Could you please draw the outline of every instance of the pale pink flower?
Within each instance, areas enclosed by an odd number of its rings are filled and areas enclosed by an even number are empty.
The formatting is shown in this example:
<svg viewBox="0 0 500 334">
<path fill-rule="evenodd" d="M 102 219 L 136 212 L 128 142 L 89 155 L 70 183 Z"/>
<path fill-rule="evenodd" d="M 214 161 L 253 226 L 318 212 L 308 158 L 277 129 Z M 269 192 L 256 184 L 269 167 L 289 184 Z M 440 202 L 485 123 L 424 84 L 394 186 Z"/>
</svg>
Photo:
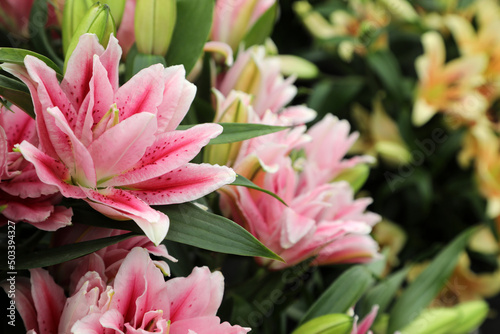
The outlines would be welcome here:
<svg viewBox="0 0 500 334">
<path fill-rule="evenodd" d="M 31 117 L 15 106 L 10 106 L 11 111 L 4 107 L 0 108 L 0 207 L 3 207 L 0 214 L 0 225 L 6 224 L 8 219 L 15 222 L 23 221 L 43 230 L 52 231 L 71 224 L 72 210 L 61 206 L 55 206 L 62 198 L 57 187 L 43 183 L 39 179 L 32 164 L 25 160 L 20 153 L 12 151 L 14 145 L 25 140 L 36 145 L 37 141 L 35 122 Z"/>
<path fill-rule="evenodd" d="M 34 0 L 0 0 L 0 27 L 12 33 L 18 34 L 25 37 L 28 37 L 28 30 L 29 16 L 32 5 Z"/>
<path fill-rule="evenodd" d="M 255 46 L 247 50 L 239 52 L 236 60 L 231 68 L 226 72 L 220 74 L 217 78 L 215 87 L 227 98 L 232 90 L 240 91 L 252 95 L 252 106 L 256 113 L 261 117 L 269 110 L 274 113 L 281 112 L 286 105 L 296 96 L 297 89 L 293 84 L 296 78 L 292 76 L 285 79 L 280 71 L 280 61 L 278 58 L 268 57 L 264 46 Z M 292 108 L 308 108 L 301 106 L 296 106 Z"/>
<path fill-rule="evenodd" d="M 227 43 L 235 52 L 238 46 L 246 35 L 257 21 L 270 7 L 276 3 L 276 0 L 217 0 L 216 3 L 211 34 L 211 40 Z"/>
<path fill-rule="evenodd" d="M 53 267 L 51 271 L 59 285 L 67 288 L 71 295 L 75 291 L 75 287 L 82 276 L 89 271 L 96 271 L 105 282 L 111 282 L 115 277 L 122 263 L 125 258 L 133 248 L 138 247 L 146 249 L 149 253 L 174 262 L 178 261 L 169 254 L 164 244 L 156 246 L 145 236 L 135 236 L 101 249 L 86 256 L 62 263 Z M 95 227 L 80 224 L 76 224 L 70 228 L 61 229 L 54 234 L 51 245 L 54 247 L 120 235 L 128 233 L 128 231 Z M 154 262 L 157 267 L 161 269 L 164 274 L 170 275 L 170 269 L 168 265 L 165 261 L 159 260 Z"/>
<path fill-rule="evenodd" d="M 94 333 L 98 334 L 111 333 L 147 333 L 180 334 L 192 333 L 205 334 L 232 334 L 247 333 L 250 329 L 231 325 L 227 322 L 221 323 L 216 314 L 222 300 L 224 286 L 223 275 L 219 272 L 211 273 L 207 267 L 195 268 L 188 277 L 169 279 L 166 283 L 162 273 L 153 263 L 144 249 L 134 248 L 123 262 L 113 282 L 107 285 L 97 272 L 88 271 L 79 281 L 75 291 L 69 298 L 65 297 L 62 288 L 57 285 L 49 274 L 43 269 L 31 269 L 31 283 L 24 279 L 18 279 L 16 299 L 16 306 L 28 330 L 32 333 Z M 7 289 L 7 285 L 3 281 L 2 288 Z"/>
<path fill-rule="evenodd" d="M 354 199 L 354 192 L 347 182 L 331 182 L 340 171 L 371 159 L 366 157 L 356 157 L 348 160 L 344 159 L 344 155 L 355 140 L 355 136 L 349 136 L 349 125 L 328 116 L 307 132 L 312 141 L 305 144 L 305 156 L 293 160 L 288 155 L 291 149 L 277 141 L 253 145 L 253 150 L 247 151 L 248 155 L 235 163 L 234 168 L 238 173 L 250 179 L 261 188 L 274 192 L 287 203 L 288 207 L 266 194 L 249 188 L 227 186 L 221 189 L 221 207 L 225 215 L 230 216 L 269 248 L 282 257 L 287 263 L 263 259 L 256 259 L 259 263 L 275 270 L 291 266 L 312 257 L 316 257 L 315 264 L 363 262 L 369 261 L 377 256 L 378 244 L 368 235 L 372 226 L 381 219 L 379 215 L 364 211 L 371 202 L 370 198 Z M 291 137 L 305 138 L 300 131 Z M 287 138 L 281 138 L 281 143 L 287 143 Z"/>
<path fill-rule="evenodd" d="M 84 199 L 95 209 L 114 219 L 133 219 L 154 243 L 159 244 L 164 238 L 170 226 L 167 215 L 153 209 L 148 205 L 164 205 L 191 201 L 234 181 L 235 173 L 227 167 L 188 163 L 210 139 L 220 134 L 223 128 L 216 124 L 203 124 L 184 131 L 175 131 L 194 98 L 195 86 L 185 80 L 185 70 L 180 66 L 165 68 L 161 64 L 154 65 L 139 72 L 122 87 L 118 87 L 118 68 L 121 50 L 116 39 L 112 37 L 105 51 L 94 34 L 84 34 L 70 59 L 64 78 L 60 84 L 57 80 L 56 73 L 37 58 L 26 56 L 25 67 L 12 64 L 2 65 L 4 69 L 23 80 L 29 87 L 35 108 L 40 147 L 36 147 L 25 140 L 17 147 L 26 159 L 35 165 L 36 172 L 42 182 L 56 186 L 65 197 Z"/>
</svg>

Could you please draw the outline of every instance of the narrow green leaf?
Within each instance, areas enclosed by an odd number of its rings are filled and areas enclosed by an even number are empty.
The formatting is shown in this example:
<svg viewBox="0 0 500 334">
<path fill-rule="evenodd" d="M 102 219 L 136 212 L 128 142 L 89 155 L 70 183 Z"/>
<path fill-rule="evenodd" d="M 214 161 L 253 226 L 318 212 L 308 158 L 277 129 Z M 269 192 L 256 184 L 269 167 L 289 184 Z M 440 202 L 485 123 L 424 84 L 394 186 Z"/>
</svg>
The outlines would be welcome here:
<svg viewBox="0 0 500 334">
<path fill-rule="evenodd" d="M 61 69 L 63 65 L 63 61 L 56 53 L 51 45 L 48 37 L 45 30 L 45 26 L 47 22 L 48 16 L 48 7 L 47 0 L 35 0 L 33 3 L 30 14 L 29 28 L 30 36 L 30 40 L 33 44 L 34 48 L 38 51 L 50 57 L 56 64 L 57 70 L 55 67 L 56 72 L 60 73 L 59 67 Z"/>
<path fill-rule="evenodd" d="M 127 234 L 76 243 L 48 249 L 32 252 L 28 254 L 20 255 L 16 258 L 15 270 L 29 269 L 49 266 L 64 262 L 90 254 L 103 248 L 117 243 L 137 235 L 134 233 L 127 233 Z M 0 264 L 0 270 L 7 270 L 7 262 Z"/>
<path fill-rule="evenodd" d="M 240 175 L 237 175 L 236 180 L 230 185 L 237 186 L 242 186 L 260 191 L 270 195 L 278 200 L 285 205 L 288 206 L 279 196 L 272 192 L 265 189 L 261 188 L 246 178 Z"/>
<path fill-rule="evenodd" d="M 363 266 L 358 265 L 353 267 L 346 271 L 333 282 L 330 286 L 309 309 L 301 321 L 302 324 L 314 318 L 328 314 L 335 313 L 344 313 L 355 304 L 365 291 L 373 284 L 374 280 L 370 271 Z"/>
<path fill-rule="evenodd" d="M 211 29 L 214 5 L 214 0 L 195 1 L 191 0 L 177 0 L 177 19 L 169 49 L 165 58 L 168 66 L 183 64 L 187 75 L 191 71 L 196 62 L 201 55 Z"/>
<path fill-rule="evenodd" d="M 61 75 L 62 73 L 60 68 L 50 59 L 42 55 L 35 52 L 23 49 L 11 48 L 2 47 L 0 50 L 0 63 L 11 63 L 25 66 L 24 65 L 24 60 L 27 55 L 33 56 L 43 61 L 46 65 L 55 70 L 57 74 Z"/>
<path fill-rule="evenodd" d="M 392 300 L 406 277 L 410 267 L 406 267 L 390 275 L 386 279 L 367 291 L 360 303 L 358 314 L 360 318 L 364 318 L 371 310 L 374 305 L 379 305 L 379 309 L 378 313 L 381 314 L 386 310 Z"/>
<path fill-rule="evenodd" d="M 0 96 L 1 96 L 23 110 L 27 113 L 33 118 L 35 117 L 34 109 L 29 91 L 25 84 L 16 80 L 10 78 L 0 74 Z"/>
<path fill-rule="evenodd" d="M 380 51 L 369 53 L 366 58 L 369 66 L 377 75 L 385 86 L 388 91 L 395 97 L 400 97 L 402 93 L 401 87 L 402 77 L 401 71 L 397 60 L 393 53 L 388 50 Z"/>
<path fill-rule="evenodd" d="M 171 224 L 166 239 L 213 251 L 244 256 L 252 256 L 263 257 L 283 261 L 280 257 L 266 247 L 245 229 L 236 223 L 224 217 L 206 211 L 191 203 L 163 206 L 157 206 L 154 208 L 165 213 L 170 219 Z"/>
<path fill-rule="evenodd" d="M 278 2 L 275 2 L 255 23 L 252 27 L 247 33 L 243 39 L 244 44 L 246 49 L 247 48 L 251 47 L 249 46 L 263 44 L 267 38 L 271 35 L 273 29 L 277 14 L 278 8 Z"/>
<path fill-rule="evenodd" d="M 291 333 L 294 334 L 347 334 L 351 333 L 352 328 L 353 324 L 353 318 L 345 314 L 330 314 L 315 318 L 302 325 Z"/>
<path fill-rule="evenodd" d="M 407 288 L 393 306 L 391 310 L 388 330 L 389 334 L 403 328 L 419 315 L 420 311 L 426 307 L 439 292 L 443 287 L 456 265 L 460 254 L 466 246 L 471 235 L 475 232 L 477 228 L 471 228 L 464 231 L 439 253 L 424 271 Z"/>
<path fill-rule="evenodd" d="M 191 203 L 184 203 L 175 205 L 155 206 L 154 208 L 166 214 L 170 220 L 170 228 L 165 240 L 169 240 L 216 252 L 246 256 L 255 256 L 268 258 L 283 261 L 280 257 L 267 248 L 251 234 L 238 224 L 226 218 L 206 211 Z M 78 223 L 105 228 L 121 229 L 143 234 L 139 227 L 132 221 L 116 221 L 106 217 L 86 205 L 73 206 L 74 215 L 73 220 Z"/>
<path fill-rule="evenodd" d="M 223 132 L 217 137 L 211 140 L 209 144 L 223 144 L 236 142 L 249 139 L 260 136 L 269 134 L 288 129 L 288 127 L 282 126 L 274 126 L 258 124 L 242 123 L 219 123 L 223 128 Z M 186 130 L 196 125 L 180 125 L 176 130 Z"/>
</svg>

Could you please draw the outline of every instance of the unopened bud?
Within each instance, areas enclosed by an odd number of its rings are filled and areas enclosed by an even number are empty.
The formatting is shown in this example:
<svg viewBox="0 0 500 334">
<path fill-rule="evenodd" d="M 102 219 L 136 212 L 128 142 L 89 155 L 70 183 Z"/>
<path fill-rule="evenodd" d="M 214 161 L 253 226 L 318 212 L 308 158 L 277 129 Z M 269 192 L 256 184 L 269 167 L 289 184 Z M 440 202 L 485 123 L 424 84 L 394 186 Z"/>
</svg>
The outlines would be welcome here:
<svg viewBox="0 0 500 334">
<path fill-rule="evenodd" d="M 176 0 L 137 0 L 134 23 L 137 49 L 139 53 L 146 54 L 165 56 L 168 50 L 172 37 L 176 21 Z"/>
<path fill-rule="evenodd" d="M 295 330 L 292 334 L 311 334 L 330 333 L 347 334 L 351 333 L 352 328 L 353 324 L 353 318 L 348 315 L 344 314 L 329 314 L 327 315 L 321 316 L 313 319 L 307 322 Z"/>
<path fill-rule="evenodd" d="M 108 6 L 104 4 L 96 3 L 90 8 L 82 19 L 71 39 L 71 41 L 65 55 L 65 62 L 64 71 L 66 68 L 67 62 L 78 43 L 81 35 L 88 33 L 92 33 L 96 35 L 103 46 L 106 47 L 109 41 L 111 33 L 116 34 L 115 25 Z"/>
<path fill-rule="evenodd" d="M 93 0 L 66 0 L 64 5 L 62 25 L 62 42 L 64 54 L 66 54 L 72 39 L 73 35 L 89 9 L 93 5 Z"/>
</svg>

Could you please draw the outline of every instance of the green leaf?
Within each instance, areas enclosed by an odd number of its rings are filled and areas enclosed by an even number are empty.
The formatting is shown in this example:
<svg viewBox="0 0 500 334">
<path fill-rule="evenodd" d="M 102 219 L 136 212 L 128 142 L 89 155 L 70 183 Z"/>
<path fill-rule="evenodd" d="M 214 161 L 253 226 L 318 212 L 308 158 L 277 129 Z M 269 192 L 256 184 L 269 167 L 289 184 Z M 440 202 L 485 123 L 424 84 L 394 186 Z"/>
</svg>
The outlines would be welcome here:
<svg viewBox="0 0 500 334">
<path fill-rule="evenodd" d="M 347 334 L 351 333 L 352 328 L 353 324 L 353 318 L 345 314 L 328 314 L 311 320 L 297 328 L 292 334 Z"/>
<path fill-rule="evenodd" d="M 390 275 L 386 279 L 367 291 L 360 303 L 358 314 L 360 318 L 364 318 L 371 310 L 374 305 L 379 305 L 379 309 L 378 313 L 382 314 L 387 308 L 405 279 L 409 271 L 409 267 L 400 270 Z"/>
<path fill-rule="evenodd" d="M 408 287 L 399 298 L 391 309 L 388 333 L 394 332 L 403 328 L 419 315 L 421 310 L 425 308 L 439 292 L 443 288 L 456 265 L 460 254 L 466 246 L 471 235 L 475 232 L 477 228 L 469 228 L 463 232 L 438 254 L 430 264 Z"/>
<path fill-rule="evenodd" d="M 285 205 L 288 206 L 279 196 L 272 192 L 265 189 L 261 188 L 246 178 L 240 175 L 237 175 L 236 180 L 232 183 L 229 185 L 238 186 L 242 186 L 260 191 L 270 195 L 271 196 L 275 198 Z"/>
<path fill-rule="evenodd" d="M 370 271 L 363 266 L 358 265 L 353 267 L 346 271 L 333 282 L 330 286 L 309 309 L 301 321 L 302 324 L 314 318 L 328 314 L 335 313 L 344 313 L 355 304 L 365 291 L 373 284 L 374 280 Z"/>
<path fill-rule="evenodd" d="M 64 262 L 93 253 L 103 248 L 117 243 L 137 235 L 134 233 L 128 233 L 122 235 L 81 242 L 43 250 L 31 252 L 29 254 L 19 255 L 16 259 L 15 269 L 18 270 L 36 268 L 49 266 Z M 0 264 L 0 270 L 7 270 L 7 262 Z"/>
<path fill-rule="evenodd" d="M 274 126 L 258 124 L 242 123 L 219 123 L 223 128 L 223 132 L 217 137 L 211 140 L 209 144 L 223 144 L 236 142 L 249 139 L 260 136 L 269 134 L 288 129 L 288 127 L 282 126 Z M 176 130 L 185 130 L 196 125 L 180 125 Z"/>
<path fill-rule="evenodd" d="M 203 52 L 203 48 L 210 32 L 212 21 L 214 5 L 214 0 L 195 1 L 191 0 L 177 0 L 177 19 L 169 49 L 165 58 L 168 66 L 183 64 L 188 75 L 191 70 Z"/>
<path fill-rule="evenodd" d="M 397 60 L 393 53 L 388 50 L 380 50 L 375 52 L 369 53 L 366 58 L 369 65 L 373 72 L 375 72 L 382 82 L 386 88 L 394 97 L 398 98 L 402 95 L 401 84 L 403 80 L 399 65 Z"/>
<path fill-rule="evenodd" d="M 244 256 L 250 256 L 263 257 L 283 261 L 280 257 L 266 247 L 245 229 L 236 223 L 224 217 L 206 211 L 191 203 L 184 203 L 184 204 L 161 206 L 155 206 L 156 209 L 166 214 L 170 219 L 171 224 L 166 239 L 213 251 Z"/>
<path fill-rule="evenodd" d="M 8 48 L 2 47 L 0 50 L 0 63 L 9 63 L 16 64 L 24 66 L 24 60 L 27 55 L 29 55 L 37 58 L 44 62 L 46 65 L 55 70 L 57 74 L 62 75 L 61 69 L 50 59 L 38 53 L 23 49 L 12 48 Z"/>
<path fill-rule="evenodd" d="M 226 218 L 206 211 L 191 203 L 185 203 L 176 205 L 154 206 L 154 208 L 166 214 L 170 220 L 170 227 L 165 240 L 169 240 L 216 252 L 246 256 L 252 256 L 263 257 L 283 261 L 280 257 L 267 248 L 251 234 L 238 224 Z M 106 228 L 121 229 L 143 234 L 139 227 L 132 221 L 116 221 L 106 217 L 91 208 L 87 205 L 80 205 L 78 206 L 73 206 L 73 221 L 82 224 Z"/>
<path fill-rule="evenodd" d="M 0 96 L 1 96 L 23 110 L 33 118 L 35 117 L 34 109 L 29 91 L 25 84 L 16 80 L 10 78 L 0 74 Z"/>
<path fill-rule="evenodd" d="M 32 42 L 35 49 L 48 56 L 58 65 L 56 72 L 60 73 L 59 72 L 63 65 L 63 61 L 57 54 L 54 50 L 51 45 L 48 37 L 45 30 L 45 26 L 47 22 L 48 16 L 48 7 L 47 0 L 35 0 L 33 3 L 30 14 L 29 28 L 30 36 L 30 41 Z"/>
<path fill-rule="evenodd" d="M 277 14 L 278 8 L 278 2 L 275 2 L 255 23 L 252 27 L 246 34 L 243 40 L 246 49 L 247 48 L 251 47 L 249 46 L 263 44 L 267 38 L 271 35 L 273 29 Z"/>
</svg>

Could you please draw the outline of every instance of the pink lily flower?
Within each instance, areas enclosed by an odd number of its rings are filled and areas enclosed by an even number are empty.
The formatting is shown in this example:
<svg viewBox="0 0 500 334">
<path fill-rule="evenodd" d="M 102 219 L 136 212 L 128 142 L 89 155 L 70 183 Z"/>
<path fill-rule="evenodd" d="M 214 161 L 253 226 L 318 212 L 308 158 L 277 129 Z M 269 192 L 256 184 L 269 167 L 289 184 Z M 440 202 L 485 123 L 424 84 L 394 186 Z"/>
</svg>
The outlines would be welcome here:
<svg viewBox="0 0 500 334">
<path fill-rule="evenodd" d="M 236 161 L 234 168 L 238 173 L 250 179 L 261 188 L 274 192 L 288 204 L 287 206 L 261 192 L 246 188 L 229 186 L 221 189 L 221 207 L 225 215 L 229 216 L 245 228 L 269 248 L 282 257 L 286 263 L 262 259 L 257 259 L 258 263 L 266 266 L 273 271 L 292 266 L 312 257 L 316 257 L 314 264 L 351 263 L 360 263 L 369 261 L 378 256 L 378 244 L 369 236 L 372 226 L 380 220 L 379 216 L 365 210 L 371 202 L 370 198 L 354 199 L 354 193 L 348 182 L 332 182 L 335 176 L 343 170 L 370 159 L 366 157 L 357 157 L 347 160 L 342 158 L 357 137 L 350 135 L 348 124 L 328 116 L 307 132 L 311 141 L 306 143 L 298 141 L 305 150 L 305 156 L 292 161 L 286 145 L 270 145 L 265 143 L 253 146 L 253 152 L 249 149 L 247 157 Z M 304 137 L 295 133 L 296 138 Z"/>
<path fill-rule="evenodd" d="M 151 241 L 158 245 L 164 238 L 169 228 L 169 220 L 166 215 L 151 208 L 150 205 L 161 205 L 187 202 L 203 196 L 235 180 L 235 173 L 230 168 L 205 164 L 200 165 L 188 163 L 210 140 L 221 133 L 222 127 L 216 124 L 203 124 L 184 131 L 174 131 L 188 110 L 195 94 L 195 86 L 185 80 L 185 70 L 180 66 L 165 68 L 159 63 L 141 71 L 120 88 L 118 84 L 118 68 L 121 52 L 117 39 L 112 36 L 105 51 L 94 34 L 84 34 L 69 61 L 64 79 L 59 83 L 54 71 L 37 58 L 26 56 L 25 67 L 12 64 L 2 65 L 3 69 L 22 79 L 30 89 L 35 109 L 40 146 L 36 147 L 25 140 L 17 147 L 23 156 L 35 166 L 36 172 L 42 182 L 56 186 L 64 197 L 86 200 L 93 208 L 114 219 L 133 219 Z"/>
<path fill-rule="evenodd" d="M 280 59 L 266 56 L 266 49 L 262 46 L 255 46 L 247 50 L 239 52 L 235 62 L 231 68 L 226 72 L 221 74 L 217 77 L 215 87 L 227 98 L 232 90 L 241 91 L 253 96 L 252 105 L 256 113 L 261 117 L 269 110 L 274 113 L 281 112 L 286 105 L 296 96 L 297 89 L 293 84 L 295 77 L 291 76 L 285 79 L 280 72 Z M 296 106 L 292 108 L 298 108 L 309 109 L 302 106 Z"/>
<path fill-rule="evenodd" d="M 355 318 L 351 334 L 372 334 L 372 331 L 369 330 L 373 323 L 376 318 L 379 309 L 379 305 L 374 305 L 371 310 L 365 317 L 358 326 L 358 316 L 355 316 Z"/>
<path fill-rule="evenodd" d="M 140 247 L 145 249 L 151 254 L 174 262 L 178 261 L 168 253 L 166 246 L 162 244 L 155 246 L 146 236 L 136 236 L 104 248 L 86 256 L 62 263 L 51 268 L 51 272 L 57 282 L 70 292 L 70 295 L 74 292 L 79 280 L 83 276 L 89 271 L 96 271 L 105 282 L 111 282 L 115 277 L 123 261 L 132 249 L 136 247 Z M 62 229 L 56 232 L 52 240 L 53 247 L 120 235 L 127 233 L 127 231 L 112 229 L 93 227 L 80 224 L 75 224 L 72 228 Z M 168 265 L 164 260 L 152 261 L 166 275 L 170 275 L 170 269 Z"/>
<path fill-rule="evenodd" d="M 16 222 L 24 221 L 42 230 L 53 231 L 71 224 L 72 210 L 61 206 L 56 206 L 62 198 L 58 191 L 57 187 L 43 183 L 37 176 L 33 165 L 24 159 L 20 153 L 12 151 L 14 145 L 25 140 L 31 143 L 37 144 L 35 121 L 20 109 L 15 106 L 11 106 L 11 111 L 3 107 L 0 110 L 0 207 L 3 207 L 0 216 L 0 225 L 7 224 L 8 220 Z"/>
<path fill-rule="evenodd" d="M 30 282 L 25 279 L 19 279 L 16 289 L 16 306 L 29 333 L 95 333 L 99 334 L 110 333 L 147 333 L 180 334 L 190 333 L 205 334 L 246 334 L 250 329 L 231 325 L 227 322 L 221 323 L 216 314 L 222 300 L 224 286 L 223 277 L 220 272 L 211 273 L 207 267 L 195 268 L 189 276 L 171 279 L 165 282 L 163 274 L 153 263 L 144 249 L 134 248 L 124 260 L 113 282 L 107 286 L 97 272 L 90 271 L 80 278 L 75 291 L 69 298 L 65 297 L 62 288 L 56 284 L 48 272 L 42 269 L 32 269 Z M 8 289 L 4 281 L 2 288 Z"/>
<path fill-rule="evenodd" d="M 217 0 L 214 13 L 213 24 L 211 34 L 211 40 L 227 43 L 235 52 L 240 43 L 256 22 L 277 0 Z"/>
</svg>

